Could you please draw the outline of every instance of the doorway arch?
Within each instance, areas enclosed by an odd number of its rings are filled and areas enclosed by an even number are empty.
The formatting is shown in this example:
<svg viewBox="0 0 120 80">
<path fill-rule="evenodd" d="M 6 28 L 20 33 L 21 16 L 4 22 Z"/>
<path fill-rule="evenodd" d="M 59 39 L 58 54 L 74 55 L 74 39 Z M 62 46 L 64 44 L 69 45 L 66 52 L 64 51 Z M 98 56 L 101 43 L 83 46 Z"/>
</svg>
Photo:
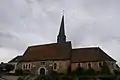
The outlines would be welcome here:
<svg viewBox="0 0 120 80">
<path fill-rule="evenodd" d="M 46 75 L 47 73 L 47 69 L 44 67 L 40 67 L 37 72 L 39 73 L 37 74 L 41 74 Z"/>
<path fill-rule="evenodd" d="M 45 75 L 45 69 L 43 68 L 40 69 L 40 74 Z"/>
</svg>

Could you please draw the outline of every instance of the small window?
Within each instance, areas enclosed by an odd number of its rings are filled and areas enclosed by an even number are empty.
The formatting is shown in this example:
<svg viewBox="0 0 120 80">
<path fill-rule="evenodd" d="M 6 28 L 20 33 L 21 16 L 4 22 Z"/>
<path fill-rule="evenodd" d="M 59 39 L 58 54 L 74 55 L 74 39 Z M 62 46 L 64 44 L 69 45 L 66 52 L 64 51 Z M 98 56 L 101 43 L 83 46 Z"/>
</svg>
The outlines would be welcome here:
<svg viewBox="0 0 120 80">
<path fill-rule="evenodd" d="M 29 70 L 31 68 L 31 64 L 29 64 Z"/>
<path fill-rule="evenodd" d="M 41 62 L 41 65 L 45 65 L 45 62 Z"/>
<path fill-rule="evenodd" d="M 28 65 L 26 63 L 25 69 L 27 69 Z"/>
<path fill-rule="evenodd" d="M 23 64 L 23 69 L 26 69 L 26 64 Z"/>
<path fill-rule="evenodd" d="M 99 62 L 99 66 L 102 67 L 102 62 Z"/>
<path fill-rule="evenodd" d="M 56 71 L 57 68 L 57 64 L 55 62 L 54 64 L 54 68 Z"/>
<path fill-rule="evenodd" d="M 88 67 L 91 68 L 91 63 L 88 63 Z"/>
<path fill-rule="evenodd" d="M 78 67 L 81 67 L 80 63 L 78 63 Z"/>
</svg>

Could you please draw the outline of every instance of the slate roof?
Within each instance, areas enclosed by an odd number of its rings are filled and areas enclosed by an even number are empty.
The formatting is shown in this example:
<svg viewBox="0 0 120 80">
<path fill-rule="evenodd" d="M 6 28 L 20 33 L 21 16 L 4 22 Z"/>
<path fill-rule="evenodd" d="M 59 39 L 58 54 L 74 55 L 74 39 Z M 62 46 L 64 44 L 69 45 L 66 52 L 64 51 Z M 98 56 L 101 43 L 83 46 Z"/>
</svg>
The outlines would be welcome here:
<svg viewBox="0 0 120 80">
<path fill-rule="evenodd" d="M 95 47 L 83 48 L 71 49 L 71 42 L 67 42 L 63 45 L 59 45 L 56 43 L 50 44 L 40 45 L 32 46 L 28 47 L 28 48 L 25 52 L 23 56 L 20 61 L 23 62 L 35 61 L 46 60 L 59 60 L 70 59 L 71 57 L 71 62 L 84 62 L 99 61 L 115 61 L 116 63 L 116 60 L 115 60 L 108 55 L 101 49 L 99 47 Z"/>
<path fill-rule="evenodd" d="M 47 60 L 54 60 L 65 59 L 69 59 L 70 58 L 71 46 L 71 42 L 67 42 L 63 44 L 54 43 L 50 44 L 40 45 L 32 46 L 28 47 L 20 61 L 25 62 L 32 61 Z"/>
<path fill-rule="evenodd" d="M 108 55 L 102 50 L 98 47 L 91 47 L 89 48 L 82 48 L 72 49 L 72 56 L 71 54 L 72 58 L 71 56 L 71 62 L 83 62 L 96 61 L 117 61 L 115 60 Z"/>
<path fill-rule="evenodd" d="M 19 62 L 19 60 L 23 57 L 21 56 L 16 56 L 16 57 L 9 61 L 8 63 L 15 62 Z"/>
</svg>

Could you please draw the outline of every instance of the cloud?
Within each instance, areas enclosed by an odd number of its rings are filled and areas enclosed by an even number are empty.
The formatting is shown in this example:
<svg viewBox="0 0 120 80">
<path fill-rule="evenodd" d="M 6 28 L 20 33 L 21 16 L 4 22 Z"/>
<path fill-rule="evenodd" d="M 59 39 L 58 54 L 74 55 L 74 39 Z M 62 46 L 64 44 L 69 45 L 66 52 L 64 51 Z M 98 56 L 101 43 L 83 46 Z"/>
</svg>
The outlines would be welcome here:
<svg viewBox="0 0 120 80">
<path fill-rule="evenodd" d="M 28 45 L 38 44 L 42 44 L 52 42 L 56 42 L 56 38 L 58 33 L 58 29 L 59 29 L 62 11 L 63 9 L 65 12 L 65 27 L 66 31 L 67 39 L 72 41 L 74 47 L 82 47 L 95 46 L 99 46 L 110 55 L 120 62 L 119 56 L 120 40 L 120 31 L 119 33 L 120 27 L 120 22 L 119 24 L 120 18 L 120 9 L 119 11 L 120 5 L 119 6 L 120 2 L 119 0 L 114 1 L 112 0 L 103 0 L 105 1 L 99 0 L 58 0 L 28 0 L 10 0 L 12 1 L 6 0 L 1 0 L 0 3 L 0 46 L 0 50 L 1 54 L 5 54 L 4 56 L 0 58 L 1 60 L 6 61 L 13 57 L 14 56 L 20 53 L 22 54 L 24 52 Z M 9 58 L 8 55 L 12 55 Z"/>
<path fill-rule="evenodd" d="M 15 49 L 11 49 L 3 47 L 1 47 L 0 50 L 0 56 L 1 54 L 0 59 L 1 62 L 6 62 L 12 59 L 13 58 L 18 55 L 21 55 L 21 51 L 20 53 L 16 50 Z"/>
</svg>

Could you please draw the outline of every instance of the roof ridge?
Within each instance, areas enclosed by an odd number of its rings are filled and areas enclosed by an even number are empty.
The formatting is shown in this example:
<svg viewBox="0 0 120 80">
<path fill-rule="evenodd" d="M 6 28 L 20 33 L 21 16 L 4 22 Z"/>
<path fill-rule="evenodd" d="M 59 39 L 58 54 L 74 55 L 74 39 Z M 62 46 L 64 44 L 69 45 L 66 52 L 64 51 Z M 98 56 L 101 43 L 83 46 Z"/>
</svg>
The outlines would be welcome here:
<svg viewBox="0 0 120 80">
<path fill-rule="evenodd" d="M 84 49 L 94 49 L 95 48 L 100 49 L 100 47 L 84 47 L 80 48 L 73 48 L 72 50 Z"/>
<path fill-rule="evenodd" d="M 58 44 L 56 43 L 49 43 L 47 44 L 41 44 L 29 46 L 27 47 L 35 47 L 48 45 Z"/>
<path fill-rule="evenodd" d="M 50 45 L 59 44 L 57 43 L 50 43 L 46 44 L 40 44 L 36 45 L 28 46 L 29 48 L 34 47 L 43 46 Z M 65 43 L 70 43 L 72 41 L 68 41 Z"/>
</svg>

